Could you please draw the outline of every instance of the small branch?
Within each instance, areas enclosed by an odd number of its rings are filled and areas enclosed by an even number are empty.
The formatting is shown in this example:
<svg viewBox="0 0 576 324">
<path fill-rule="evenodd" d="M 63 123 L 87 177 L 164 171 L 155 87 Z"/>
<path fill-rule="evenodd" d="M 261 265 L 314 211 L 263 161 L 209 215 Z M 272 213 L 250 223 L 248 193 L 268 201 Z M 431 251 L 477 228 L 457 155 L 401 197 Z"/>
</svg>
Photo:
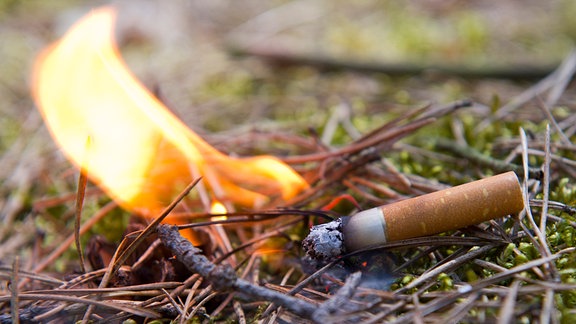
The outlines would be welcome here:
<svg viewBox="0 0 576 324">
<path fill-rule="evenodd" d="M 384 143 L 390 144 L 402 138 L 411 134 L 416 130 L 421 128 L 435 121 L 435 118 L 427 118 L 417 120 L 405 125 L 373 135 L 371 133 L 357 140 L 353 143 L 344 147 L 333 151 L 308 154 L 299 156 L 287 157 L 283 158 L 282 161 L 289 164 L 295 164 L 320 161 L 335 157 L 340 157 L 349 154 L 357 154 L 362 151 Z"/>
<path fill-rule="evenodd" d="M 322 304 L 313 315 L 313 319 L 318 323 L 324 323 L 334 321 L 336 316 L 340 314 L 343 306 L 349 304 L 351 299 L 354 295 L 361 281 L 361 272 L 355 272 L 348 277 L 344 285 L 338 290 L 334 296 Z"/>
<path fill-rule="evenodd" d="M 465 78 L 477 78 L 482 79 L 489 78 L 512 79 L 541 79 L 553 71 L 554 66 L 538 65 L 504 65 L 484 66 L 480 68 L 464 65 L 433 64 L 425 65 L 406 62 L 402 63 L 394 62 L 373 62 L 349 60 L 327 56 L 309 55 L 288 52 L 284 50 L 274 50 L 259 48 L 231 47 L 227 50 L 234 55 L 241 56 L 252 56 L 279 66 L 308 66 L 325 71 L 352 71 L 366 73 L 383 73 L 389 75 L 417 75 L 434 73 L 438 75 L 454 75 Z"/>
<path fill-rule="evenodd" d="M 171 212 L 190 192 L 196 185 L 200 182 L 201 178 L 197 178 L 184 189 L 163 211 L 160 216 L 154 219 L 134 240 L 127 248 L 127 249 L 120 254 L 117 260 L 112 268 L 111 274 L 114 274 L 124 263 L 127 259 L 146 238 L 154 232 L 154 228 L 160 224 Z M 106 274 L 102 280 L 104 282 L 108 281 Z"/>
<path fill-rule="evenodd" d="M 121 243 L 114 254 L 106 272 L 105 272 L 99 285 L 99 288 L 104 288 L 108 285 L 109 281 L 113 274 L 115 274 L 128 258 L 147 237 L 154 232 L 155 227 L 162 222 L 185 196 L 197 185 L 201 178 L 197 178 L 184 189 L 163 211 L 160 216 L 156 218 L 124 249 L 124 244 L 128 244 L 129 241 L 125 238 Z M 86 311 L 82 320 L 82 323 L 87 323 L 94 309 L 94 305 L 90 305 Z"/>
<path fill-rule="evenodd" d="M 316 310 L 316 307 L 297 298 L 280 293 L 251 283 L 238 277 L 231 267 L 223 265 L 216 265 L 209 260 L 195 247 L 186 239 L 180 235 L 176 226 L 168 225 L 160 225 L 157 230 L 159 236 L 164 245 L 174 253 L 177 259 L 185 265 L 189 270 L 202 276 L 211 284 L 216 291 L 228 291 L 232 290 L 240 294 L 259 300 L 269 301 L 281 306 L 304 318 L 311 318 Z"/>
<path fill-rule="evenodd" d="M 12 283 L 11 296 L 10 300 L 11 304 L 12 319 L 12 323 L 16 324 L 20 324 L 19 315 L 19 283 L 18 285 L 19 280 L 19 276 L 20 266 L 19 258 L 18 256 L 14 259 L 11 279 Z"/>
<path fill-rule="evenodd" d="M 519 165 L 505 162 L 485 155 L 470 147 L 457 144 L 456 142 L 444 139 L 439 139 L 436 144 L 436 147 L 440 149 L 448 150 L 458 156 L 469 160 L 473 163 L 490 168 L 497 172 L 515 171 L 521 177 L 524 173 L 524 169 L 522 165 Z M 538 168 L 528 168 L 528 174 L 530 178 L 537 179 L 542 179 L 544 173 Z"/>
</svg>

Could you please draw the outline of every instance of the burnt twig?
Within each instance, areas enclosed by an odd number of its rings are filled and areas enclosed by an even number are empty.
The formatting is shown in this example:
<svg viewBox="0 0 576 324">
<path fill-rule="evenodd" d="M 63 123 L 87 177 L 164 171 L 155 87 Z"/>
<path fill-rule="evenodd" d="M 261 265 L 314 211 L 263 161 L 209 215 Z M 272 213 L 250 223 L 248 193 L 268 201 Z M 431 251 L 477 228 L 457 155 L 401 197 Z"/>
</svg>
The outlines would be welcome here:
<svg viewBox="0 0 576 324">
<path fill-rule="evenodd" d="M 199 249 L 195 248 L 190 242 L 180 235 L 176 226 L 166 225 L 160 225 L 157 230 L 160 238 L 166 247 L 175 254 L 177 259 L 185 265 L 189 270 L 202 276 L 218 291 L 228 291 L 232 290 L 238 293 L 255 299 L 269 301 L 273 302 L 283 307 L 304 318 L 311 318 L 316 310 L 314 306 L 297 298 L 280 293 L 251 283 L 238 277 L 231 267 L 224 265 L 216 265 L 206 258 Z"/>
</svg>

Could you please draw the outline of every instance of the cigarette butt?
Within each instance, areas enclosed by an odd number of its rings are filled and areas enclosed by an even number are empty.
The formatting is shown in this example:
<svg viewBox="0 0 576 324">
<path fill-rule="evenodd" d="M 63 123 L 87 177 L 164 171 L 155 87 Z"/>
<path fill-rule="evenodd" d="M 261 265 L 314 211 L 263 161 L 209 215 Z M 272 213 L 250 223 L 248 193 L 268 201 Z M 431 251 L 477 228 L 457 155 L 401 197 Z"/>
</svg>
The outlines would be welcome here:
<svg viewBox="0 0 576 324">
<path fill-rule="evenodd" d="M 363 211 L 353 216 L 342 218 L 342 236 L 346 251 L 350 252 L 392 241 L 431 235 L 480 223 L 484 221 L 501 217 L 521 211 L 524 207 L 524 200 L 522 190 L 516 174 L 512 171 L 502 174 L 432 193 Z"/>
</svg>

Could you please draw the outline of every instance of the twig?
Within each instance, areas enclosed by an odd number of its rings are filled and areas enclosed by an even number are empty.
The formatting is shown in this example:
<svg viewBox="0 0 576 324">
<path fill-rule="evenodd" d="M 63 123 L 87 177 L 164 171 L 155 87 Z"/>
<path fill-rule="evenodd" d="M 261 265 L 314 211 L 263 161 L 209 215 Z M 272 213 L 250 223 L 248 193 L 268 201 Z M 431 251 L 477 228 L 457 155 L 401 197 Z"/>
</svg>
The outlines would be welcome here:
<svg viewBox="0 0 576 324">
<path fill-rule="evenodd" d="M 547 243 L 545 233 L 541 231 L 539 227 L 535 221 L 529 205 L 528 193 L 527 186 L 528 180 L 526 176 L 524 178 L 523 185 L 526 186 L 524 189 L 525 199 L 525 208 L 526 216 L 535 234 L 539 244 L 535 244 L 539 249 L 539 253 L 543 256 L 547 257 L 551 256 L 551 252 L 549 247 Z M 520 134 L 522 146 L 522 157 L 524 169 L 528 171 L 528 144 L 526 134 L 522 128 L 520 128 Z M 559 278 L 557 270 L 554 263 L 550 262 L 548 266 L 550 271 L 549 275 L 555 279 Z"/>
<path fill-rule="evenodd" d="M 18 282 L 19 280 L 18 276 L 19 272 L 19 258 L 20 257 L 16 256 L 13 263 L 12 275 L 11 282 L 12 280 L 11 298 L 10 300 L 11 304 L 12 322 L 15 324 L 20 324 L 19 315 L 19 286 Z"/>
<path fill-rule="evenodd" d="M 352 112 L 352 108 L 348 102 L 343 101 L 335 107 L 324 127 L 324 131 L 322 132 L 321 141 L 324 145 L 328 145 L 332 142 L 333 138 L 338 126 L 341 125 L 346 131 L 351 138 L 355 140 L 361 137 L 360 133 L 353 125 L 350 120 Z"/>
<path fill-rule="evenodd" d="M 396 291 L 396 293 L 400 293 L 412 289 L 429 280 L 436 278 L 436 276 L 443 272 L 446 272 L 455 267 L 469 260 L 471 260 L 479 256 L 484 254 L 496 246 L 494 245 L 487 245 L 470 252 L 455 259 L 435 268 L 430 271 L 428 271 L 420 277 L 410 283 L 404 287 Z"/>
<path fill-rule="evenodd" d="M 516 303 L 516 299 L 520 285 L 521 281 L 519 280 L 515 280 L 508 291 L 501 308 L 498 319 L 498 324 L 504 324 L 511 323 L 514 315 L 514 306 Z"/>
<path fill-rule="evenodd" d="M 540 105 L 537 106 L 545 113 L 545 114 L 552 125 L 556 131 L 556 132 L 560 137 L 562 144 L 569 147 L 573 145 L 571 141 L 568 136 L 567 136 L 559 125 L 556 119 L 551 111 L 550 107 L 540 100 Z M 549 138 L 547 142 L 545 145 L 550 145 Z M 549 124 L 548 123 L 547 128 L 549 128 Z M 546 131 L 549 132 L 549 130 Z"/>
<path fill-rule="evenodd" d="M 461 323 L 466 322 L 461 319 L 469 313 L 470 309 L 476 306 L 476 302 L 480 296 L 479 292 L 473 293 L 467 298 L 454 307 L 454 309 L 448 313 L 448 315 L 444 317 L 444 322 L 449 323 Z"/>
<path fill-rule="evenodd" d="M 544 298 L 542 302 L 542 309 L 540 315 L 540 323 L 550 323 L 551 321 L 555 323 L 557 322 L 552 320 L 554 320 L 553 310 L 555 309 L 554 306 L 554 298 L 555 292 L 552 288 L 547 288 L 545 292 Z"/>
<path fill-rule="evenodd" d="M 524 175 L 524 166 L 511 163 L 507 163 L 503 161 L 485 155 L 472 148 L 472 147 L 460 145 L 453 141 L 445 139 L 438 139 L 435 146 L 440 149 L 448 150 L 462 158 L 465 158 L 476 164 L 487 167 L 497 172 L 515 171 L 519 175 Z M 528 168 L 528 177 L 535 179 L 542 179 L 542 171 L 537 168 Z"/>
<path fill-rule="evenodd" d="M 551 89 L 549 93 L 546 101 L 546 105 L 550 107 L 555 105 L 561 96 L 572 79 L 576 70 L 576 50 L 572 48 L 572 50 L 567 56 L 562 63 L 559 69 L 557 80 Z"/>
<path fill-rule="evenodd" d="M 550 125 L 547 123 L 546 128 L 545 143 L 546 141 L 545 150 L 545 158 L 543 168 L 543 182 L 542 186 L 543 194 L 543 202 L 541 214 L 540 224 L 540 228 L 539 228 L 542 233 L 546 233 L 546 229 L 548 210 L 549 201 L 550 185 L 550 166 L 551 160 L 550 137 Z"/>
<path fill-rule="evenodd" d="M 258 48 L 253 47 L 249 48 L 241 47 L 229 47 L 228 51 L 235 55 L 244 56 L 254 56 L 271 63 L 286 66 L 294 65 L 305 66 L 310 66 L 325 71 L 335 71 L 348 70 L 366 73 L 381 73 L 398 76 L 403 75 L 418 75 L 428 73 L 435 73 L 441 75 L 456 75 L 465 78 L 492 78 L 515 79 L 538 79 L 543 77 L 550 73 L 554 68 L 550 66 L 485 66 L 478 68 L 462 65 L 433 64 L 427 65 L 421 65 L 407 62 L 403 63 L 393 62 L 395 63 L 380 62 L 374 63 L 368 62 L 347 60 L 325 56 L 317 56 L 300 54 L 287 52 L 286 50 L 270 50 L 268 45 L 266 49 L 262 47 Z"/>
<path fill-rule="evenodd" d="M 349 303 L 361 281 L 361 272 L 355 272 L 348 277 L 344 285 L 339 289 L 335 295 L 321 305 L 313 314 L 313 320 L 319 323 L 334 322 L 335 318 L 340 312 L 343 306 Z"/>
<path fill-rule="evenodd" d="M 153 220 L 136 238 L 118 258 L 114 265 L 112 269 L 111 274 L 115 273 L 122 265 L 131 254 L 147 237 L 153 233 L 155 228 L 164 220 L 182 199 L 189 194 L 189 193 L 199 182 L 202 178 L 198 178 L 191 183 L 179 194 L 161 214 L 161 215 Z M 101 281 L 105 281 L 104 277 Z"/>
<path fill-rule="evenodd" d="M 574 252 L 575 248 L 568 248 L 558 252 L 555 254 L 548 257 L 543 257 L 512 268 L 505 272 L 496 274 L 491 277 L 478 281 L 472 285 L 468 285 L 464 287 L 457 292 L 438 298 L 422 307 L 420 310 L 424 316 L 442 308 L 448 306 L 464 296 L 474 292 L 479 291 L 491 285 L 514 276 L 514 275 L 551 262 L 557 259 L 564 254 Z M 412 311 L 399 317 L 390 323 L 404 323 L 412 317 Z"/>
<path fill-rule="evenodd" d="M 331 152 L 327 152 L 315 153 L 306 155 L 282 158 L 282 161 L 289 164 L 296 164 L 324 160 L 328 158 L 342 156 L 348 154 L 354 154 L 384 142 L 397 140 L 412 133 L 416 130 L 425 126 L 435 121 L 435 118 L 426 118 L 404 125 L 382 133 L 376 136 L 366 138 L 364 137 L 354 142 L 353 144 Z"/>
<path fill-rule="evenodd" d="M 202 178 L 198 178 L 188 185 L 166 208 L 161 214 L 161 215 L 152 221 L 136 238 L 124 251 L 123 247 L 123 243 L 127 242 L 126 239 L 122 241 L 114 254 L 106 272 L 105 273 L 99 285 L 99 288 L 105 288 L 113 274 L 115 274 L 131 254 L 148 236 L 152 234 L 155 227 L 163 221 L 177 205 L 198 183 Z M 82 322 L 87 322 L 94 309 L 94 305 L 90 305 L 86 311 L 82 320 Z"/>
<path fill-rule="evenodd" d="M 20 297 L 21 300 L 42 301 L 60 301 L 73 304 L 83 304 L 122 311 L 128 312 L 138 316 L 150 318 L 161 318 L 160 314 L 157 312 L 144 307 L 132 305 L 126 301 L 122 303 L 118 302 L 100 301 L 72 296 L 49 294 L 22 294 Z M 0 303 L 10 299 L 0 295 Z M 52 305 L 50 309 L 55 308 Z"/>
<path fill-rule="evenodd" d="M 239 301 L 234 300 L 233 303 L 233 307 L 236 314 L 238 318 L 238 323 L 241 324 L 245 324 L 247 323 L 245 314 L 242 307 L 241 303 L 237 302 Z"/>
<path fill-rule="evenodd" d="M 576 54 L 573 51 L 569 56 L 565 58 L 561 65 L 553 72 L 533 86 L 528 89 L 505 105 L 500 108 L 493 116 L 484 120 L 477 126 L 475 131 L 478 132 L 484 129 L 494 121 L 500 119 L 544 92 L 552 88 L 562 76 L 568 65 L 572 64 L 571 62 Z"/>
<path fill-rule="evenodd" d="M 328 263 L 306 278 L 296 285 L 291 290 L 287 292 L 287 295 L 295 295 L 303 289 L 310 283 L 318 278 L 341 260 L 337 259 Z M 267 316 L 276 309 L 276 305 L 270 304 L 263 314 L 263 318 Z"/>
<path fill-rule="evenodd" d="M 311 318 L 312 314 L 316 311 L 317 308 L 297 298 L 283 294 L 277 292 L 260 286 L 256 286 L 245 280 L 238 278 L 231 267 L 224 265 L 216 265 L 211 262 L 202 254 L 200 250 L 194 247 L 189 241 L 182 237 L 175 226 L 163 224 L 159 226 L 157 230 L 158 234 L 164 245 L 174 253 L 177 259 L 185 265 L 189 270 L 202 276 L 211 284 L 216 291 L 227 291 L 232 290 L 240 294 L 261 300 L 270 301 L 282 306 L 283 307 L 304 318 Z"/>
<path fill-rule="evenodd" d="M 560 202 L 554 201 L 549 201 L 548 206 L 549 209 L 554 209 L 568 214 L 572 216 L 576 214 L 576 207 L 570 206 Z M 544 203 L 544 201 L 543 200 L 535 199 L 531 199 L 530 201 L 530 205 L 536 207 L 543 207 Z M 563 220 L 568 222 L 569 223 L 574 223 L 567 220 Z"/>
</svg>

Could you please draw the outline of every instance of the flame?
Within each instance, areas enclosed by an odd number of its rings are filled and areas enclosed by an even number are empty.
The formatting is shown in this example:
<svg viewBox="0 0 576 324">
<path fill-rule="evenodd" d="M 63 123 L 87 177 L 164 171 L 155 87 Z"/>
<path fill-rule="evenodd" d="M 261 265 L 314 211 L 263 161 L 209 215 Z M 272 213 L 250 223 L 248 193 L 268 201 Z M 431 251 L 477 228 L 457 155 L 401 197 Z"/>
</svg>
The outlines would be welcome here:
<svg viewBox="0 0 576 324">
<path fill-rule="evenodd" d="M 218 201 L 214 201 L 211 206 L 210 211 L 211 214 L 217 214 L 215 215 L 222 214 L 226 214 L 228 211 L 226 207 L 220 202 Z M 210 218 L 214 221 L 222 220 L 226 220 L 228 218 L 225 216 L 215 216 Z"/>
<path fill-rule="evenodd" d="M 37 60 L 34 71 L 33 96 L 54 139 L 72 162 L 87 171 L 88 176 L 124 208 L 147 217 L 154 217 L 188 184 L 198 176 L 202 176 L 211 194 L 220 201 L 256 209 L 274 198 L 290 199 L 309 186 L 304 179 L 286 164 L 271 156 L 260 156 L 244 158 L 231 158 L 218 151 L 187 127 L 176 117 L 133 76 L 119 54 L 113 34 L 116 11 L 111 7 L 102 7 L 91 12 L 74 25 L 62 39 L 43 52 Z"/>
</svg>

